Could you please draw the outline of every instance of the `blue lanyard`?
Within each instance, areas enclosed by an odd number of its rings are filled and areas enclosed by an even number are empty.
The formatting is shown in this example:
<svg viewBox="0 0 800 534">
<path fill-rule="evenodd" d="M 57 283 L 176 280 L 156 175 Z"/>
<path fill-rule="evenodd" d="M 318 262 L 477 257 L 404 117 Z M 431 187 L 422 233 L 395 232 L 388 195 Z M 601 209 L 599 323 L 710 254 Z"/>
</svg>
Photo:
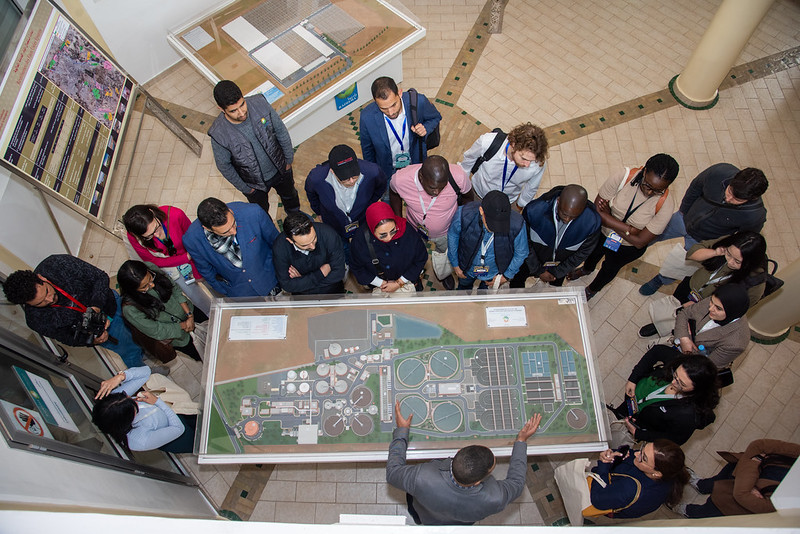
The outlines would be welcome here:
<svg viewBox="0 0 800 534">
<path fill-rule="evenodd" d="M 503 191 L 506 184 L 512 179 L 514 174 L 518 168 L 516 164 L 515 164 L 513 169 L 507 180 L 506 178 L 508 159 L 507 153 L 509 145 L 506 145 L 505 154 L 504 167 L 503 176 L 501 182 L 501 191 Z"/>
<path fill-rule="evenodd" d="M 398 142 L 401 148 L 401 152 L 405 150 L 403 140 L 405 136 L 406 132 L 406 123 L 407 117 L 405 117 L 402 125 L 403 135 L 402 139 L 398 134 L 391 121 L 388 117 L 384 115 L 384 117 L 394 135 Z"/>
</svg>

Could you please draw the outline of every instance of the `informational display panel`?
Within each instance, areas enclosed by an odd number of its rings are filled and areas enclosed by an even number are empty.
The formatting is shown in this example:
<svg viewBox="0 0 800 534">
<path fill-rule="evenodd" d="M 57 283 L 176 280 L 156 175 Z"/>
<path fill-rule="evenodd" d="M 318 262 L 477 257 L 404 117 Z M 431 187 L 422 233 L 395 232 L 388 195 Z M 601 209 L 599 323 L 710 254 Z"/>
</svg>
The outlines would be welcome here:
<svg viewBox="0 0 800 534">
<path fill-rule="evenodd" d="M 0 89 L 0 154 L 5 161 L 91 215 L 99 215 L 104 194 L 108 188 L 111 171 L 126 120 L 134 82 L 56 8 L 46 1 L 40 1 L 32 12 L 28 25 Z"/>
<path fill-rule="evenodd" d="M 529 454 L 604 450 L 608 433 L 600 382 L 590 350 L 585 302 L 578 290 L 564 290 L 558 293 L 486 295 L 420 295 L 410 298 L 352 298 L 324 301 L 284 301 L 252 303 L 216 302 L 209 333 L 208 371 L 200 453 L 202 463 L 314 462 L 386 459 L 395 423 L 394 406 L 398 400 L 404 415 L 413 414 L 409 458 L 432 458 L 475 442 L 491 447 L 500 455 L 509 455 L 517 432 L 533 413 L 542 413 L 541 428 L 529 442 Z"/>
<path fill-rule="evenodd" d="M 421 38 L 425 30 L 387 4 L 377 0 L 236 0 L 171 32 L 169 40 L 179 51 L 214 81 L 225 79 L 234 80 L 245 94 L 263 93 L 279 114 L 284 117 L 309 102 L 315 95 L 338 83 L 342 78 L 414 34 Z"/>
</svg>

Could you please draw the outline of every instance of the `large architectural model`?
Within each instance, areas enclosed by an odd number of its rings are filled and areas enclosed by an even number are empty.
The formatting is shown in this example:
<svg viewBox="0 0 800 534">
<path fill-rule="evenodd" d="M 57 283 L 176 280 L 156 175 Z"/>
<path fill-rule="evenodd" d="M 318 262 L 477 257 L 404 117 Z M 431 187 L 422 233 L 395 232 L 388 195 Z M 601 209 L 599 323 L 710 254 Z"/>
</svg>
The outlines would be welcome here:
<svg viewBox="0 0 800 534">
<path fill-rule="evenodd" d="M 278 302 L 250 307 L 223 304 L 216 312 L 214 328 L 218 341 L 209 372 L 201 461 L 302 461 L 307 454 L 315 461 L 349 460 L 354 453 L 360 458 L 384 459 L 394 425 L 394 403 L 398 400 L 404 414 L 413 414 L 409 457 L 436 457 L 439 451 L 480 442 L 504 452 L 526 419 L 534 412 L 543 413 L 542 425 L 530 445 L 551 450 L 595 450 L 605 447 L 606 425 L 592 359 L 584 338 L 585 320 L 579 295 L 563 293 L 546 295 L 510 294 L 501 300 L 495 297 L 421 297 L 410 299 L 359 299 L 318 302 Z"/>
</svg>

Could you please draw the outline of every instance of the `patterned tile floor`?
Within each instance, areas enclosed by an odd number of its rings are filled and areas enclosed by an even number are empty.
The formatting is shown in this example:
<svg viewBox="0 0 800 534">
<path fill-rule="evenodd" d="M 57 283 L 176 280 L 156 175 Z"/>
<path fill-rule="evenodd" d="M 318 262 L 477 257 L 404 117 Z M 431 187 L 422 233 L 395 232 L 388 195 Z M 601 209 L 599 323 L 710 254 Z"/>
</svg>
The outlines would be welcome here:
<svg viewBox="0 0 800 534">
<path fill-rule="evenodd" d="M 455 162 L 477 136 L 496 126 L 508 129 L 527 119 L 546 127 L 552 148 L 541 189 L 578 181 L 593 195 L 610 172 L 622 165 L 640 164 L 657 151 L 671 153 L 682 165 L 673 193 L 681 197 L 690 180 L 706 166 L 719 161 L 763 168 L 771 182 L 764 199 L 770 213 L 764 229 L 770 256 L 784 266 L 800 257 L 800 183 L 793 174 L 800 165 L 800 68 L 797 61 L 800 42 L 800 4 L 791 0 L 776 0 L 750 39 L 722 87 L 718 105 L 706 111 L 691 111 L 675 104 L 665 87 L 685 64 L 720 3 L 716 0 L 641 0 L 632 8 L 629 3 L 576 0 L 516 0 L 507 5 L 501 34 L 486 34 L 485 0 L 409 0 L 404 3 L 427 29 L 427 37 L 404 53 L 404 85 L 434 96 L 443 115 L 442 144 L 436 152 Z M 199 466 L 189 455 L 182 458 L 220 509 L 228 509 L 248 520 L 311 523 L 336 523 L 339 513 L 406 514 L 403 494 L 384 483 L 384 465 L 369 463 L 251 466 Z M 148 91 L 189 127 L 204 146 L 198 159 L 150 115 L 144 115 L 137 150 L 125 143 L 118 176 L 130 170 L 129 186 L 112 191 L 113 208 L 104 217 L 112 221 L 134 202 L 172 203 L 192 214 L 201 199 L 213 195 L 230 202 L 242 198 L 216 171 L 205 129 L 216 114 L 209 83 L 183 61 L 147 84 Z M 724 391 L 715 424 L 695 434 L 685 448 L 690 465 L 701 475 L 714 474 L 721 463 L 713 451 L 742 448 L 754 438 L 766 436 L 800 442 L 800 394 L 796 390 L 800 369 L 800 331 L 794 331 L 788 340 L 776 345 L 752 344 L 736 363 L 736 383 Z M 638 295 L 638 285 L 653 275 L 672 243 L 656 245 L 589 303 L 594 347 L 607 399 L 621 398 L 626 375 L 647 347 L 635 332 L 647 321 L 649 297 Z M 559 525 L 564 513 L 551 481 L 553 467 L 562 457 L 529 458 L 528 490 L 503 513 L 489 518 L 481 524 Z M 358 147 L 358 114 L 356 110 L 296 147 L 295 173 L 299 181 L 340 141 Z M 96 229 L 88 229 L 80 255 L 112 274 L 128 255 L 120 241 Z M 193 394 L 200 394 L 200 366 L 181 357 L 173 366 L 172 376 Z M 664 507 L 652 517 L 674 518 Z M 508 463 L 500 461 L 496 475 L 503 477 Z M 438 282 L 427 280 L 429 290 L 439 289 Z M 274 206 L 276 219 L 284 214 Z"/>
</svg>

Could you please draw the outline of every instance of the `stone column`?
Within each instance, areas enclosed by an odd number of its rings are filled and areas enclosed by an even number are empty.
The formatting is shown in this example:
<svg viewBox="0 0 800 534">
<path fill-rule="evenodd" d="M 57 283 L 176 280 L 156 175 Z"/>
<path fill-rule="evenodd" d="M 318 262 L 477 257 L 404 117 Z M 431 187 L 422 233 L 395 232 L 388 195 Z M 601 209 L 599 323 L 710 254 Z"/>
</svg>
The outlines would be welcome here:
<svg viewBox="0 0 800 534">
<path fill-rule="evenodd" d="M 688 107 L 711 107 L 717 102 L 719 86 L 734 64 L 749 39 L 775 0 L 723 0 L 704 35 L 689 60 L 682 73 L 670 82 L 670 86 L 676 99 L 682 104 Z"/>
<path fill-rule="evenodd" d="M 776 276 L 784 281 L 784 286 L 773 294 L 759 302 L 755 307 L 748 311 L 747 315 L 752 334 L 757 338 L 763 340 L 770 340 L 782 338 L 791 327 L 800 321 L 800 308 L 797 304 L 800 297 L 800 258 L 776 273 Z"/>
</svg>

